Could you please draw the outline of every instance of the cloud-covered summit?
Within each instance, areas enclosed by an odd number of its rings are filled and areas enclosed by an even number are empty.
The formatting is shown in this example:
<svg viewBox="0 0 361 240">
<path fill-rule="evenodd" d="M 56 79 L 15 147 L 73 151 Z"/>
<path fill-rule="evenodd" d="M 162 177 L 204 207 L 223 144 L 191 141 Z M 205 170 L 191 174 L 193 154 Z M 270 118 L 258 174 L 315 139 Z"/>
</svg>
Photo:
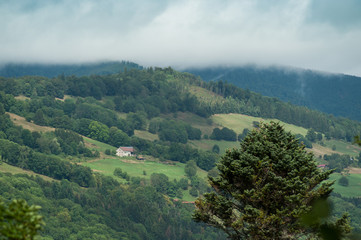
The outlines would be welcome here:
<svg viewBox="0 0 361 240">
<path fill-rule="evenodd" d="M 0 0 L 0 62 L 28 62 L 71 63 L 107 60 L 130 60 L 144 65 L 171 66 L 179 67 L 217 65 L 238 65 L 250 63 L 265 65 L 286 65 L 335 72 L 341 72 L 361 76 L 361 64 L 359 60 L 361 56 L 361 14 L 361 2 L 356 0 L 345 0 L 341 2 L 336 0 L 274 0 L 160 0 L 156 1 L 136 0 L 106 0 L 102 1 L 90 0 L 24 0 L 10 1 Z"/>
</svg>

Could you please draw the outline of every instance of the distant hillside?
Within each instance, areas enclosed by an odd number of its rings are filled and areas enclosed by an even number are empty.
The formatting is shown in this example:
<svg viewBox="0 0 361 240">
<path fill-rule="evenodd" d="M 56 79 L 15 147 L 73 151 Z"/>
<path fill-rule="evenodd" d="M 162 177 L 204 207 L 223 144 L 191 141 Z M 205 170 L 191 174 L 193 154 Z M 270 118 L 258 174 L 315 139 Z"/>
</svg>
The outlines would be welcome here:
<svg viewBox="0 0 361 240">
<path fill-rule="evenodd" d="M 4 66 L 0 66 L 0 76 L 7 77 L 15 77 L 28 76 L 32 75 L 39 76 L 50 77 L 48 78 L 56 77 L 63 74 L 66 76 L 70 76 L 72 75 L 79 76 L 100 75 L 104 75 L 117 73 L 125 69 L 142 69 L 142 67 L 135 63 L 124 61 L 120 62 L 116 61 L 114 62 L 93 63 L 75 64 L 7 64 Z"/>
<path fill-rule="evenodd" d="M 284 101 L 318 110 L 324 112 L 357 120 L 361 120 L 361 99 L 360 95 L 361 83 L 361 77 L 339 74 L 327 74 L 309 70 L 271 67 L 263 68 L 251 66 L 245 66 L 243 67 L 221 67 L 209 68 L 187 69 L 184 71 L 199 75 L 204 81 L 226 81 L 242 88 L 257 92 L 270 97 L 276 97 Z"/>
</svg>

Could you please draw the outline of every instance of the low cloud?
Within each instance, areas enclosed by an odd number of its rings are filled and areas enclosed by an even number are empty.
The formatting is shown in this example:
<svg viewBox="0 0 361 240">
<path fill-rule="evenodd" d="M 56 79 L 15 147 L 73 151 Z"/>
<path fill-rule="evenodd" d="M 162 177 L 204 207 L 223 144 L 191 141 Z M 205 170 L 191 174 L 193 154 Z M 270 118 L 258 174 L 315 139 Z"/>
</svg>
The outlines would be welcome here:
<svg viewBox="0 0 361 240">
<path fill-rule="evenodd" d="M 27 62 L 72 63 L 108 60 L 130 60 L 146 66 L 174 66 L 179 68 L 193 66 L 226 65 L 234 66 L 251 63 L 263 65 L 285 65 L 334 72 L 341 72 L 361 76 L 361 65 L 360 61 L 361 51 L 359 44 L 361 40 L 361 17 L 356 14 L 345 14 L 344 11 L 358 9 L 361 5 L 358 1 L 346 0 L 342 8 L 332 8 L 339 1 L 283 0 L 274 1 L 258 0 L 187 0 L 183 1 L 109 0 L 100 1 L 92 0 L 82 0 L 38 1 L 20 0 L 18 1 L 0 1 L 0 62 Z M 324 9 L 321 4 L 329 6 Z"/>
</svg>

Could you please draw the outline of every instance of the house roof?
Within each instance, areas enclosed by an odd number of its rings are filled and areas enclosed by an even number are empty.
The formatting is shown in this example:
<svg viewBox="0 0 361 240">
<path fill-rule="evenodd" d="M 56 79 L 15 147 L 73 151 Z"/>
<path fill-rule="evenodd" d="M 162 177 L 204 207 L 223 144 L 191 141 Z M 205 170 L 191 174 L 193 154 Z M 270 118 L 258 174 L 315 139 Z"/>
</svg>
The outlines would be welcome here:
<svg viewBox="0 0 361 240">
<path fill-rule="evenodd" d="M 118 148 L 124 151 L 130 152 L 134 152 L 134 148 L 132 147 L 120 147 Z"/>
</svg>

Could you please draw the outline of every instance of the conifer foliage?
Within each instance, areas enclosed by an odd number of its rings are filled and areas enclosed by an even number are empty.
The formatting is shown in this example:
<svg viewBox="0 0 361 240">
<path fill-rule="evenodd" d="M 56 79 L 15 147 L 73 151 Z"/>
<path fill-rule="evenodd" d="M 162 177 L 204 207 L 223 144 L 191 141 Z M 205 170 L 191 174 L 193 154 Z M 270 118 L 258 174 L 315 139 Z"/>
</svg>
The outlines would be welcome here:
<svg viewBox="0 0 361 240">
<path fill-rule="evenodd" d="M 318 231 L 305 226 L 299 219 L 305 214 L 311 210 L 313 203 L 320 199 L 326 199 L 332 191 L 332 182 L 322 182 L 328 178 L 332 171 L 321 172 L 317 167 L 313 159 L 313 154 L 305 152 L 305 147 L 290 133 L 285 131 L 279 123 L 272 122 L 268 124 L 261 123 L 259 128 L 250 132 L 241 144 L 240 148 L 229 151 L 223 156 L 218 165 L 219 176 L 215 178 L 209 177 L 211 185 L 215 191 L 204 195 L 204 197 L 196 200 L 196 209 L 193 216 L 196 221 L 200 221 L 221 229 L 226 232 L 231 239 L 297 239 L 302 235 L 309 235 L 314 231 L 316 236 Z"/>
</svg>

